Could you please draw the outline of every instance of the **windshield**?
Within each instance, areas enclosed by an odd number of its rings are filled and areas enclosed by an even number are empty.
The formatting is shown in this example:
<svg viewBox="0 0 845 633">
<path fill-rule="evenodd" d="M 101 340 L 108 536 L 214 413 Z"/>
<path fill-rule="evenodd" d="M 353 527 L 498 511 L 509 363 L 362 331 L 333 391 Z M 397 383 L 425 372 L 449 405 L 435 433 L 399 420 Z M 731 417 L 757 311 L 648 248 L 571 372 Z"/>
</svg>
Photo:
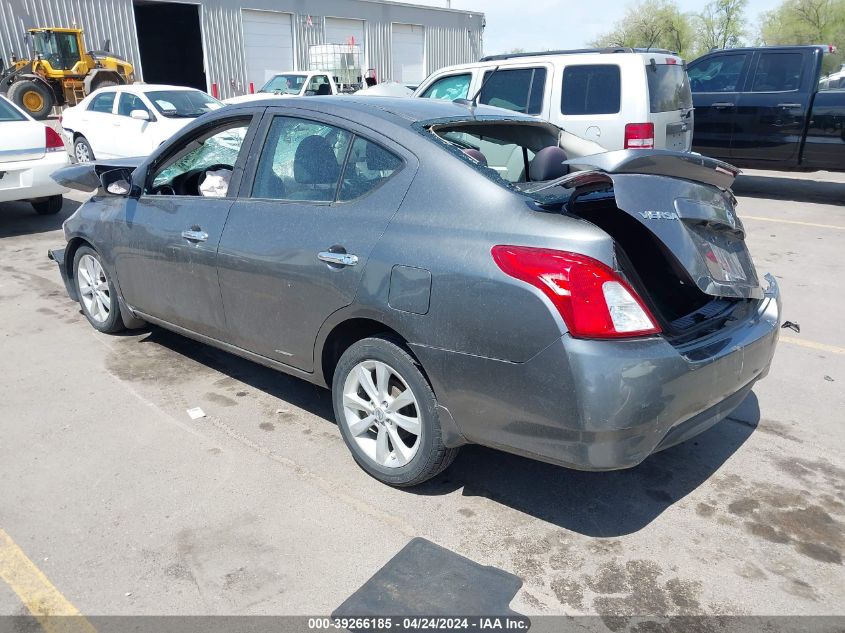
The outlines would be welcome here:
<svg viewBox="0 0 845 633">
<path fill-rule="evenodd" d="M 223 104 L 207 94 L 197 90 L 155 91 L 147 92 L 146 95 L 161 115 L 170 118 L 195 118 L 209 112 L 220 108 Z"/>
<path fill-rule="evenodd" d="M 286 74 L 277 75 L 270 79 L 262 88 L 260 92 L 283 94 L 289 94 L 298 95 L 301 91 L 307 79 L 307 75 Z"/>
<path fill-rule="evenodd" d="M 34 51 L 50 64 L 52 68 L 59 70 L 71 70 L 81 59 L 78 47 L 76 34 L 48 31 L 31 33 Z"/>
<path fill-rule="evenodd" d="M 23 121 L 27 119 L 24 116 L 8 102 L 4 99 L 0 97 L 0 122 L 17 121 Z"/>
<path fill-rule="evenodd" d="M 646 72 L 648 79 L 650 102 L 650 112 L 655 113 L 688 109 L 692 107 L 692 97 L 687 73 L 682 65 L 672 64 L 662 64 L 651 67 L 647 65 Z"/>
</svg>

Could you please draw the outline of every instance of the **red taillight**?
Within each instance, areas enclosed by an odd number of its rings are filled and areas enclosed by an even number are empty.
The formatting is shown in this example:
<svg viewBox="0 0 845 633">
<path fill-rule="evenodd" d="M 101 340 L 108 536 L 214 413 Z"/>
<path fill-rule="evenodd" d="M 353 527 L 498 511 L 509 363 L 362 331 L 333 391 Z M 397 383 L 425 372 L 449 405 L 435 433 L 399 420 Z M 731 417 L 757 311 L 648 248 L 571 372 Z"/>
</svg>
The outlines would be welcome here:
<svg viewBox="0 0 845 633">
<path fill-rule="evenodd" d="M 64 151 L 65 147 L 64 143 L 60 135 L 56 131 L 49 127 L 45 126 L 46 134 L 46 152 Z"/>
<path fill-rule="evenodd" d="M 650 149 L 654 148 L 654 123 L 630 123 L 625 125 L 625 130 L 624 149 Z"/>
<path fill-rule="evenodd" d="M 560 313 L 572 336 L 582 338 L 613 338 L 639 336 L 659 333 L 660 329 L 652 315 L 633 289 L 608 266 L 588 256 L 556 250 L 518 246 L 499 245 L 492 248 L 492 255 L 499 268 L 508 275 L 532 285 L 541 290 Z"/>
</svg>

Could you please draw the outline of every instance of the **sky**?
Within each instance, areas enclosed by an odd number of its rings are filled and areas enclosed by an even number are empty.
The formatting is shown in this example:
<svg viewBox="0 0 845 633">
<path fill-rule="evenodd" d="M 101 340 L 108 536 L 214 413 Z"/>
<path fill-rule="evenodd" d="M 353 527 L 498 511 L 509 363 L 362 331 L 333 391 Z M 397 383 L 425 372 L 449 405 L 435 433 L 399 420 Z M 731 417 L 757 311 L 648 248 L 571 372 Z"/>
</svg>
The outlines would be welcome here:
<svg viewBox="0 0 845 633">
<path fill-rule="evenodd" d="M 583 48 L 600 33 L 610 30 L 615 22 L 623 17 L 629 2 L 621 0 L 451 0 L 452 8 L 486 13 L 486 28 L 484 34 L 484 54 L 502 53 L 517 48 L 528 50 Z M 749 0 L 746 15 L 752 27 L 756 28 L 760 14 L 779 5 L 781 0 Z M 681 10 L 687 12 L 699 12 L 707 0 L 676 0 Z M 414 0 L 413 3 L 443 7 L 447 5 L 447 0 Z"/>
</svg>

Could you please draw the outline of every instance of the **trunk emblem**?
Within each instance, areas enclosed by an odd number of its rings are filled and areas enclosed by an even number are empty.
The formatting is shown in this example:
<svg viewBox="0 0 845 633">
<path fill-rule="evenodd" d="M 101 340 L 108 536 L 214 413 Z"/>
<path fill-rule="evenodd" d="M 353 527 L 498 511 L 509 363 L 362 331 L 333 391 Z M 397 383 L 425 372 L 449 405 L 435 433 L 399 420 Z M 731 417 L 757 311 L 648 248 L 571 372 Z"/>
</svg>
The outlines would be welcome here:
<svg viewBox="0 0 845 633">
<path fill-rule="evenodd" d="M 673 212 L 651 211 L 645 211 L 643 212 L 639 212 L 643 219 L 648 220 L 678 220 L 679 218 L 677 214 Z"/>
</svg>

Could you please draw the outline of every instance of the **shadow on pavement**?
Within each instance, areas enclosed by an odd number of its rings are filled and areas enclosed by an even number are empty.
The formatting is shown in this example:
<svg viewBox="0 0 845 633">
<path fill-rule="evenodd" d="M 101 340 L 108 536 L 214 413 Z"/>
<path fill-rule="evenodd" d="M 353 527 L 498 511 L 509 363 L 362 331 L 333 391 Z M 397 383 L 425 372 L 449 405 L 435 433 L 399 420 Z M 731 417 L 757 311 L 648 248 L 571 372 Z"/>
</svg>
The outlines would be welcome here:
<svg viewBox="0 0 845 633">
<path fill-rule="evenodd" d="M 774 177 L 743 174 L 737 177 L 733 187 L 734 195 L 770 199 L 787 200 L 826 204 L 845 205 L 845 183 L 837 182 L 785 177 Z"/>
<path fill-rule="evenodd" d="M 60 229 L 64 221 L 82 204 L 65 197 L 62 210 L 57 215 L 38 215 L 28 202 L 0 202 L 0 238 L 47 232 Z"/>
<path fill-rule="evenodd" d="M 581 472 L 539 462 L 479 446 L 465 446 L 453 465 L 438 477 L 406 492 L 421 495 L 443 495 L 462 489 L 463 495 L 484 497 L 563 528 L 594 537 L 622 536 L 640 530 L 711 477 L 742 445 L 756 429 L 760 416 L 756 395 L 752 392 L 730 417 L 696 438 L 652 456 L 634 469 L 601 473 Z M 153 328 L 144 342 L 159 344 L 266 393 L 334 423 L 331 397 L 327 390 L 158 328 Z"/>
</svg>

